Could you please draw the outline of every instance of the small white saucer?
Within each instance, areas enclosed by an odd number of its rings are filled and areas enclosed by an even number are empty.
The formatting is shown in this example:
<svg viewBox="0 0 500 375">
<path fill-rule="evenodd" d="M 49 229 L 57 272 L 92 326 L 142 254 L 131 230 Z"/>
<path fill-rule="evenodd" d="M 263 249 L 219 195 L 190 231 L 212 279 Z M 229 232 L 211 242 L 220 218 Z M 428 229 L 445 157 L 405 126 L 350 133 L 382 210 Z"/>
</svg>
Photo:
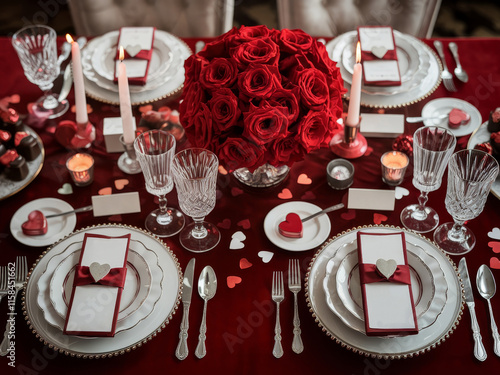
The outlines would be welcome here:
<svg viewBox="0 0 500 375">
<path fill-rule="evenodd" d="M 19 208 L 13 216 L 10 223 L 10 230 L 15 239 L 26 245 L 36 247 L 41 247 L 50 245 L 69 234 L 72 233 L 76 225 L 76 215 L 75 213 L 47 219 L 48 225 L 47 233 L 43 235 L 31 236 L 25 235 L 22 231 L 22 224 L 28 220 L 29 213 L 35 210 L 39 210 L 45 215 L 60 213 L 74 210 L 73 207 L 66 202 L 62 200 L 54 198 L 41 198 L 28 203 Z"/>
<path fill-rule="evenodd" d="M 322 244 L 328 238 L 331 228 L 330 219 L 326 213 L 303 223 L 303 236 L 300 238 L 290 238 L 283 236 L 279 233 L 278 225 L 286 219 L 287 214 L 293 212 L 299 215 L 300 218 L 304 218 L 323 209 L 311 203 L 296 201 L 284 203 L 272 209 L 267 215 L 264 221 L 264 231 L 269 240 L 275 245 L 283 249 L 291 251 L 303 251 L 312 249 Z"/>
<path fill-rule="evenodd" d="M 437 117 L 441 115 L 449 113 L 454 107 L 462 110 L 470 115 L 470 122 L 466 125 L 462 125 L 457 128 L 453 129 L 448 126 L 448 117 L 440 120 L 425 120 L 424 123 L 427 126 L 439 126 L 450 130 L 456 137 L 468 135 L 470 134 L 482 124 L 482 120 L 480 112 L 471 104 L 463 100 L 454 98 L 439 98 L 428 102 L 423 108 L 421 116 L 424 117 Z"/>
</svg>

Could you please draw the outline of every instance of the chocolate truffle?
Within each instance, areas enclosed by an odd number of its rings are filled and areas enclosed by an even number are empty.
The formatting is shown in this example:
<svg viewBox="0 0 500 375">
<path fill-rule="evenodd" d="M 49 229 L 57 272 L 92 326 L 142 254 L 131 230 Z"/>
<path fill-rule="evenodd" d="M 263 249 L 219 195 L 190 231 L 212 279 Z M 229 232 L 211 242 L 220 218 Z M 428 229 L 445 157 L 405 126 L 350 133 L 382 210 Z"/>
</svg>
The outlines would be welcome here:
<svg viewBox="0 0 500 375">
<path fill-rule="evenodd" d="M 490 114 L 487 126 L 487 130 L 492 133 L 500 131 L 500 107 L 495 109 L 495 110 L 490 112 Z"/>
<path fill-rule="evenodd" d="M 19 143 L 16 148 L 19 154 L 24 157 L 27 161 L 31 161 L 35 159 L 41 152 L 40 146 L 36 140 L 32 135 L 28 135 L 20 139 Z"/>
<path fill-rule="evenodd" d="M 11 180 L 16 181 L 20 181 L 26 178 L 29 172 L 28 166 L 26 162 L 25 158 L 19 155 L 16 159 L 10 162 L 6 167 L 4 172 L 6 177 Z"/>
</svg>

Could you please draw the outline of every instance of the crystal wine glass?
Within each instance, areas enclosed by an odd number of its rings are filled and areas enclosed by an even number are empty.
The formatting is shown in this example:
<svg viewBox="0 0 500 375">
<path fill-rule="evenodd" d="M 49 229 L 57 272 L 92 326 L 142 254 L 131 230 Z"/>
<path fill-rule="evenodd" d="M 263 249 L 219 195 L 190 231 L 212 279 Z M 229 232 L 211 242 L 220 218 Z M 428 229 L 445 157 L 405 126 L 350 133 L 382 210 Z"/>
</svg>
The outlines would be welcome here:
<svg viewBox="0 0 500 375">
<path fill-rule="evenodd" d="M 434 233 L 434 241 L 447 253 L 453 255 L 461 255 L 469 252 L 474 246 L 476 241 L 473 232 L 467 227 L 463 225 L 465 221 L 476 218 L 483 210 L 489 191 L 499 172 L 499 166 L 495 158 L 484 152 L 478 150 L 466 149 L 453 154 L 449 162 L 447 192 L 445 202 L 447 211 L 452 215 L 454 222 L 445 223 L 438 227 Z"/>
<path fill-rule="evenodd" d="M 433 208 L 426 206 L 429 192 L 437 190 L 441 185 L 442 177 L 446 168 L 448 161 L 454 150 L 456 143 L 456 138 L 450 131 L 444 128 L 435 126 L 426 126 L 418 129 L 413 136 L 413 158 L 414 162 L 413 181 L 413 185 L 421 191 L 417 204 L 410 205 L 403 209 L 400 216 L 403 225 L 407 228 L 420 233 L 430 232 L 436 228 L 439 222 L 439 217 L 437 213 Z"/>
<path fill-rule="evenodd" d="M 139 135 L 134 142 L 134 148 L 145 179 L 146 189 L 149 193 L 159 197 L 159 208 L 151 212 L 147 217 L 145 221 L 145 227 L 154 234 L 160 237 L 168 237 L 179 233 L 184 226 L 185 220 L 184 215 L 178 210 L 167 206 L 166 194 L 170 192 L 173 188 L 174 184 L 171 172 L 172 162 L 175 151 L 176 144 L 174 136 L 162 130 L 150 130 Z"/>
<path fill-rule="evenodd" d="M 180 242 L 185 249 L 195 252 L 204 252 L 212 249 L 220 242 L 220 232 L 215 225 L 204 221 L 205 216 L 209 214 L 215 206 L 216 198 L 216 185 L 218 169 L 218 159 L 216 155 L 208 150 L 197 148 L 190 148 L 177 153 L 174 158 L 172 167 L 180 205 L 183 212 L 193 218 L 194 222 L 186 226 L 180 234 Z"/>
<path fill-rule="evenodd" d="M 69 107 L 69 102 L 65 100 L 61 102 L 58 101 L 58 95 L 51 92 L 54 80 L 58 77 L 60 70 L 58 60 L 56 39 L 57 35 L 55 30 L 47 26 L 41 25 L 27 26 L 17 31 L 12 38 L 12 43 L 18 55 L 26 77 L 31 82 L 39 86 L 44 93 L 42 97 L 38 99 L 33 108 L 35 113 L 48 114 L 48 118 L 56 118 L 64 114 Z"/>
</svg>

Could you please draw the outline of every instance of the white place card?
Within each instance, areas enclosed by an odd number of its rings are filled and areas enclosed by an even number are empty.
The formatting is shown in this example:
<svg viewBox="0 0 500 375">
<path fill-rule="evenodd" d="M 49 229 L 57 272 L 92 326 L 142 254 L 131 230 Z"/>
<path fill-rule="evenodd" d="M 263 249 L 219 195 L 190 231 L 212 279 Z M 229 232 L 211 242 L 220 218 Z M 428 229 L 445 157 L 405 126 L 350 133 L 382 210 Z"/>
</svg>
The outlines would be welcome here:
<svg viewBox="0 0 500 375">
<path fill-rule="evenodd" d="M 122 45 L 128 56 L 123 62 L 125 64 L 127 72 L 127 77 L 134 82 L 134 78 L 139 79 L 145 79 L 150 61 L 150 53 L 153 47 L 155 27 L 121 27 L 119 38 L 117 45 L 117 50 Z M 144 52 L 149 51 L 149 58 L 145 59 L 137 55 Z M 118 69 L 119 59 L 116 58 L 115 75 L 116 76 Z"/>
<path fill-rule="evenodd" d="M 350 188 L 348 195 L 348 209 L 358 209 L 381 210 L 387 210 L 391 211 L 394 210 L 395 204 L 395 190 L 364 189 L 360 188 Z"/>
<path fill-rule="evenodd" d="M 394 60 L 372 60 L 370 61 L 364 61 L 363 64 L 364 72 L 363 70 L 364 77 L 366 82 L 389 81 L 400 82 L 400 76 L 399 71 L 398 62 Z"/>
<path fill-rule="evenodd" d="M 358 34 L 361 46 L 361 50 L 371 52 L 375 49 L 379 48 L 388 51 L 396 49 L 394 45 L 392 27 L 360 27 L 358 30 Z M 376 56 L 380 58 L 383 58 L 383 56 Z"/>
<path fill-rule="evenodd" d="M 404 115 L 400 114 L 387 114 L 365 113 L 361 114 L 360 131 L 363 136 L 377 138 L 394 138 L 404 133 Z"/>
<path fill-rule="evenodd" d="M 129 192 L 127 193 L 91 196 L 94 216 L 104 216 L 141 212 L 139 193 L 137 192 Z"/>
</svg>

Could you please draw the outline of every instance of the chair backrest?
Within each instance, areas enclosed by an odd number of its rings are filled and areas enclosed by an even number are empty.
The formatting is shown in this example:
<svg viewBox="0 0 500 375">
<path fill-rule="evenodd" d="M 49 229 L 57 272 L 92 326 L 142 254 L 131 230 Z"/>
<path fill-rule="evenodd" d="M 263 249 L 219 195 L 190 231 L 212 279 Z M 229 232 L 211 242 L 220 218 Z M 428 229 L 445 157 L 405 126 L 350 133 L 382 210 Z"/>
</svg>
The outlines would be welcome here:
<svg viewBox="0 0 500 375">
<path fill-rule="evenodd" d="M 68 0 L 69 7 L 76 33 L 80 35 L 100 35 L 113 30 L 117 30 L 123 26 L 154 26 L 161 30 L 170 32 L 180 37 L 213 37 L 224 33 L 233 27 L 234 0 L 198 0 L 194 1 L 184 0 Z"/>
<path fill-rule="evenodd" d="M 427 38 L 431 37 L 442 0 L 277 0 L 278 18 L 280 28 L 301 29 L 313 36 L 335 36 L 350 31 L 355 30 L 357 26 L 378 25 L 385 25 L 392 26 L 395 30 L 421 38 Z"/>
</svg>

